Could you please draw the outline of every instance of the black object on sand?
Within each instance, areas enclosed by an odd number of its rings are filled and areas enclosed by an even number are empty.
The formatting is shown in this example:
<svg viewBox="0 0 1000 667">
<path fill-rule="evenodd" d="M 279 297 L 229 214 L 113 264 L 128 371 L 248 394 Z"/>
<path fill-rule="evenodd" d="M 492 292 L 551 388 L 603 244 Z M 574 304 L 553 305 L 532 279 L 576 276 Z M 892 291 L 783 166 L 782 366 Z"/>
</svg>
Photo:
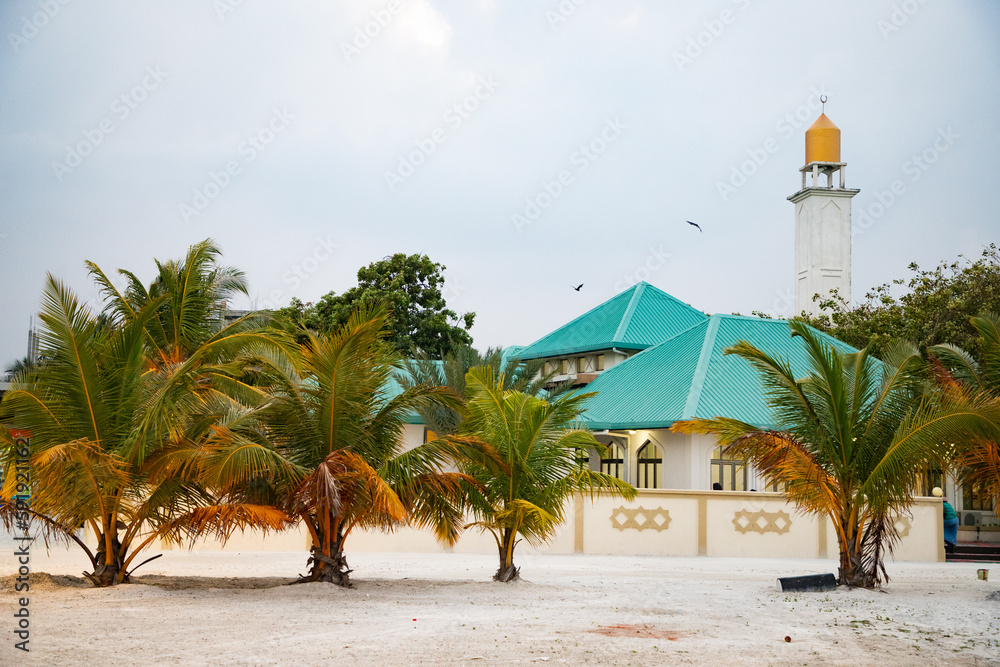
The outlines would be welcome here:
<svg viewBox="0 0 1000 667">
<path fill-rule="evenodd" d="M 777 578 L 783 592 L 788 592 L 792 591 L 797 592 L 824 591 L 834 590 L 837 587 L 835 575 L 831 573 L 826 574 L 810 575 L 791 577 Z"/>
</svg>

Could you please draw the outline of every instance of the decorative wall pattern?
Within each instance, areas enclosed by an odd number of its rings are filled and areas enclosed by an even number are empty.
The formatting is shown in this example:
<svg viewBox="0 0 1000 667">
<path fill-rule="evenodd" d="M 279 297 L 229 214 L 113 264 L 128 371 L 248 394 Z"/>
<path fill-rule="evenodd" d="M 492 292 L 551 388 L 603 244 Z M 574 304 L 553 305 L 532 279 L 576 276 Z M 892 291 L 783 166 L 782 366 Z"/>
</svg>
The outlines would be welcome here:
<svg viewBox="0 0 1000 667">
<path fill-rule="evenodd" d="M 785 511 L 767 512 L 763 510 L 753 512 L 744 509 L 736 512 L 733 521 L 735 529 L 741 533 L 755 532 L 763 534 L 771 532 L 782 534 L 788 532 L 791 525 L 790 517 Z"/>
<path fill-rule="evenodd" d="M 908 536 L 912 523 L 911 518 L 903 515 L 898 515 L 893 519 L 893 523 L 899 533 L 900 538 Z"/>
<path fill-rule="evenodd" d="M 611 521 L 613 528 L 622 531 L 629 529 L 635 529 L 640 531 L 650 529 L 658 531 L 667 530 L 671 521 L 669 512 L 661 507 L 652 510 L 641 507 L 635 508 L 628 508 L 621 506 L 612 511 Z"/>
</svg>

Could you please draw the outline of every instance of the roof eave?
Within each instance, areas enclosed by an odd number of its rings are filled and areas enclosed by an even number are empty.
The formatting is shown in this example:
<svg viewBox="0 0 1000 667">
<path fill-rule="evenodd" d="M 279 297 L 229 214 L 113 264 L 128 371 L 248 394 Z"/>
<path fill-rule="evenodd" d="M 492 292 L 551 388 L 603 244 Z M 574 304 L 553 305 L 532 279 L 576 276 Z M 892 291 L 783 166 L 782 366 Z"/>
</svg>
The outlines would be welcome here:
<svg viewBox="0 0 1000 667">
<path fill-rule="evenodd" d="M 517 358 L 526 361 L 545 358 L 563 356 L 567 356 L 584 353 L 602 351 L 610 351 L 616 348 L 623 349 L 641 351 L 653 346 L 648 344 L 613 342 L 599 344 L 534 353 L 523 355 L 517 355 Z"/>
<path fill-rule="evenodd" d="M 676 421 L 625 422 L 611 422 L 591 421 L 584 419 L 584 423 L 586 427 L 594 431 L 613 430 L 642 430 L 669 429 Z"/>
</svg>

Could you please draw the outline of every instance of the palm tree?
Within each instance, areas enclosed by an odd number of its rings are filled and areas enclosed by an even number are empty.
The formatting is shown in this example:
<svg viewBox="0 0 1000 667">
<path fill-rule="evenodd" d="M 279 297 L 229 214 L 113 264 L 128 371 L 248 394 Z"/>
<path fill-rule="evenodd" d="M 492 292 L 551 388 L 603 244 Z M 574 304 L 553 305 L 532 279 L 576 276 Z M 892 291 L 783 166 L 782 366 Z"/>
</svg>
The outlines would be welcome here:
<svg viewBox="0 0 1000 667">
<path fill-rule="evenodd" d="M 35 369 L 38 363 L 34 361 L 28 356 L 16 360 L 8 365 L 4 371 L 4 375 L 9 378 L 13 378 L 19 375 L 29 373 Z"/>
<path fill-rule="evenodd" d="M 124 291 L 120 290 L 100 267 L 92 262 L 86 262 L 90 272 L 105 298 L 105 316 L 114 321 L 130 321 L 149 304 L 159 300 L 155 315 L 145 327 L 153 363 L 159 368 L 176 367 L 195 357 L 197 363 L 227 361 L 239 356 L 245 346 L 270 345 L 274 340 L 274 332 L 268 329 L 272 319 L 264 312 L 255 312 L 230 322 L 225 321 L 225 308 L 230 299 L 239 294 L 249 295 L 244 273 L 234 268 L 218 264 L 222 252 L 210 238 L 190 247 L 183 261 L 172 260 L 164 263 L 154 260 L 158 270 L 154 279 L 147 288 L 133 272 L 123 269 L 117 271 L 127 282 Z"/>
<path fill-rule="evenodd" d="M 159 537 L 178 538 L 188 520 L 196 522 L 200 532 L 216 531 L 224 537 L 237 528 L 279 529 L 289 525 L 286 516 L 270 507 L 228 502 L 201 483 L 207 447 L 219 440 L 238 440 L 247 430 L 239 414 L 262 402 L 265 393 L 247 381 L 248 362 L 239 356 L 255 351 L 281 351 L 282 337 L 248 318 L 223 327 L 215 316 L 217 299 L 235 287 L 232 270 L 216 267 L 217 249 L 206 241 L 193 247 L 183 263 L 158 264 L 161 272 L 148 290 L 129 272 L 129 290 L 122 296 L 96 265 L 88 264 L 108 302 L 104 313 L 93 314 L 63 285 L 50 276 L 44 293 L 39 353 L 46 361 L 28 376 L 22 376 L 3 400 L 14 425 L 32 432 L 33 512 L 46 536 L 75 541 L 87 554 L 95 570 L 87 575 L 97 587 L 129 581 L 133 559 Z M 0 514 L 9 528 L 15 516 L 10 485 L 4 487 Z M 75 533 L 82 523 L 89 525 L 99 541 L 94 552 Z M 14 465 L 8 449 L 7 471 Z"/>
<path fill-rule="evenodd" d="M 163 444 L 156 435 L 174 418 L 172 414 L 160 411 L 161 377 L 149 370 L 145 326 L 155 315 L 158 301 L 138 312 L 132 321 L 116 327 L 101 326 L 100 317 L 81 305 L 74 293 L 49 275 L 43 295 L 39 340 L 47 362 L 28 378 L 16 381 L 14 388 L 4 396 L 4 405 L 12 414 L 13 424 L 31 433 L 32 490 L 30 511 L 44 537 L 73 541 L 83 548 L 94 570 L 86 575 L 97 587 L 129 581 L 132 561 L 159 536 L 154 529 L 172 512 L 210 502 L 208 493 L 167 472 L 162 465 Z M 8 441 L 4 459 L 6 481 L 0 502 L 0 517 L 9 530 L 16 524 L 13 450 Z M 99 540 L 94 551 L 75 533 L 85 523 Z M 276 528 L 281 524 L 272 516 L 266 516 Z"/>
<path fill-rule="evenodd" d="M 896 343 L 884 364 L 870 356 L 867 347 L 855 353 L 841 353 L 803 322 L 790 322 L 791 335 L 802 339 L 812 368 L 807 378 L 797 379 L 787 361 L 773 357 L 744 341 L 726 350 L 748 361 L 760 376 L 775 423 L 774 430 L 723 417 L 677 422 L 673 430 L 685 433 L 708 433 L 717 435 L 729 454 L 754 466 L 770 483 L 787 485 L 786 495 L 803 511 L 829 518 L 835 527 L 840 553 L 839 584 L 872 588 L 888 580 L 882 560 L 899 538 L 893 520 L 910 506 L 917 481 L 914 471 L 945 456 L 944 443 L 957 431 L 982 427 L 969 411 L 923 392 L 924 363 L 914 345 Z"/>
<path fill-rule="evenodd" d="M 555 371 L 537 378 L 544 364 L 539 360 L 523 361 L 513 355 L 505 360 L 502 348 L 488 348 L 484 354 L 468 344 L 456 344 L 439 360 L 433 358 L 430 354 L 417 352 L 412 359 L 407 360 L 398 380 L 405 388 L 423 384 L 446 386 L 466 400 L 469 396 L 466 385 L 466 375 L 471 368 L 479 366 L 489 366 L 497 376 L 505 378 L 505 389 L 520 391 L 536 396 L 543 391 L 547 382 L 555 375 Z M 462 417 L 461 409 L 436 406 L 426 406 L 418 410 L 423 422 L 428 429 L 440 436 L 456 434 L 459 430 Z"/>
<path fill-rule="evenodd" d="M 634 498 L 636 490 L 617 478 L 583 467 L 579 462 L 592 449 L 603 450 L 589 431 L 573 429 L 571 425 L 583 411 L 583 403 L 595 394 L 564 394 L 549 401 L 520 391 L 508 389 L 508 379 L 487 366 L 472 368 L 465 377 L 470 396 L 461 432 L 467 442 L 485 442 L 478 452 L 468 450 L 459 467 L 475 482 L 475 491 L 469 495 L 469 506 L 476 521 L 471 525 L 491 533 L 496 541 L 500 562 L 493 580 L 506 582 L 519 579 L 519 568 L 514 566 L 514 552 L 521 536 L 534 546 L 549 540 L 564 519 L 567 500 L 576 492 L 586 492 L 592 497 L 605 495 Z"/>
<path fill-rule="evenodd" d="M 457 407 L 459 398 L 443 387 L 416 385 L 395 393 L 392 379 L 402 362 L 387 341 L 388 311 L 374 305 L 357 308 L 345 325 L 325 334 L 308 333 L 296 368 L 284 368 L 284 384 L 275 384 L 273 403 L 267 413 L 268 443 L 259 443 L 256 448 L 265 459 L 273 445 L 290 467 L 280 472 L 266 465 L 259 468 L 272 471 L 273 482 L 259 486 L 259 491 L 308 528 L 312 541 L 309 573 L 298 581 L 326 581 L 350 588 L 349 569 L 345 555 L 345 543 L 354 529 L 392 530 L 405 525 L 432 529 L 439 539 L 453 544 L 463 528 L 463 499 L 469 483 L 464 474 L 443 471 L 456 447 L 441 440 L 404 451 L 403 433 L 407 417 L 424 406 Z M 240 479 L 224 481 L 225 488 L 239 488 Z"/>
<path fill-rule="evenodd" d="M 991 404 L 1000 409 L 1000 314 L 985 313 L 980 316 L 972 318 L 971 322 L 983 339 L 981 359 L 978 363 L 970 354 L 958 347 L 948 344 L 929 347 L 928 352 L 942 363 L 935 365 L 938 372 L 937 376 L 947 390 L 959 400 L 971 398 L 975 402 Z M 963 486 L 980 489 L 993 503 L 994 510 L 1000 517 L 1000 437 L 971 437 L 958 440 L 951 462 Z M 1000 421 L 996 426 L 1000 432 Z"/>
</svg>

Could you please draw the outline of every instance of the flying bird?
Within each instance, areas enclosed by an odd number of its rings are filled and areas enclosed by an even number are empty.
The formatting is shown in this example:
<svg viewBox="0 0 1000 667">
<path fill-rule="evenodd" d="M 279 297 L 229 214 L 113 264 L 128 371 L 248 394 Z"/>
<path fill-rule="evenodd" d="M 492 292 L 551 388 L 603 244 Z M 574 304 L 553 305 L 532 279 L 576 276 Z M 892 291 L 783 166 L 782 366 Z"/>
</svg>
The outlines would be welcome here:
<svg viewBox="0 0 1000 667">
<path fill-rule="evenodd" d="M 688 224 L 692 226 L 698 228 L 699 232 L 703 232 L 703 231 L 699 225 L 695 223 L 690 221 L 686 221 L 687 223 Z"/>
<path fill-rule="evenodd" d="M 574 286 L 576 287 L 571 286 L 575 291 L 579 292 L 583 286 L 583 284 L 578 285 L 580 286 Z"/>
</svg>

